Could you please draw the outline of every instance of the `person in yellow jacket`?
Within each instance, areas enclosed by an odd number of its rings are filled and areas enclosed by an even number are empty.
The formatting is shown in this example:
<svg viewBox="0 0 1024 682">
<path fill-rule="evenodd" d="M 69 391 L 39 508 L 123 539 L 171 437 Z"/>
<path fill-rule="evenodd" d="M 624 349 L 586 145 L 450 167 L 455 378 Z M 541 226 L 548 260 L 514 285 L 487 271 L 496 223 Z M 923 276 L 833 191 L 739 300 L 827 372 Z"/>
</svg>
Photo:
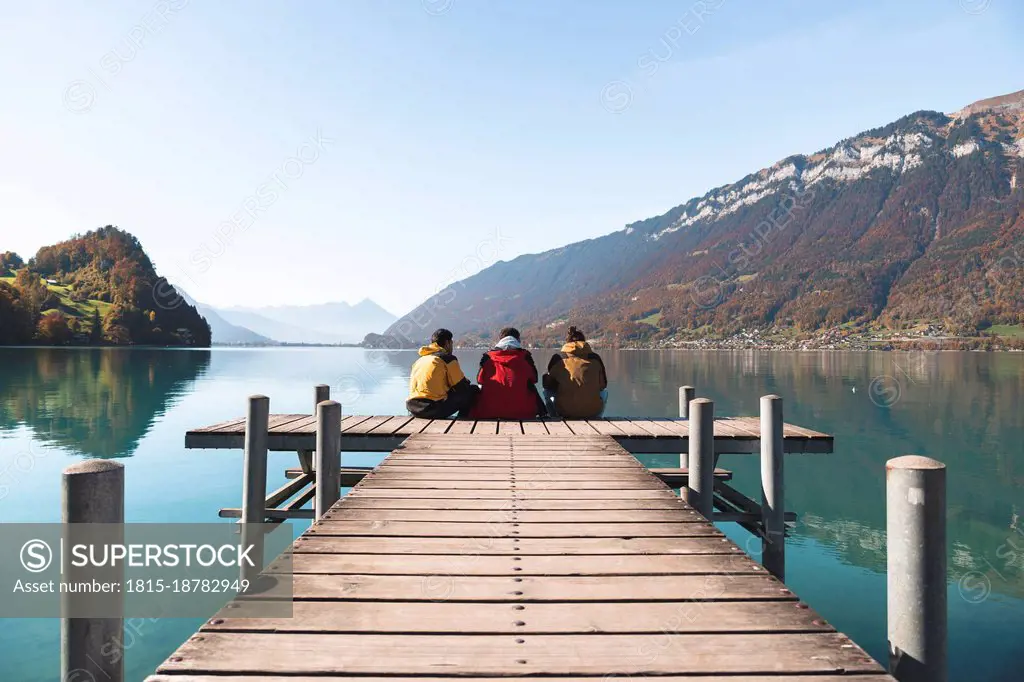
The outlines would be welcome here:
<svg viewBox="0 0 1024 682">
<path fill-rule="evenodd" d="M 542 378 L 545 402 L 552 417 L 583 419 L 601 417 L 607 404 L 608 388 L 607 374 L 601 358 L 587 343 L 583 334 L 574 326 L 570 326 L 560 353 L 553 355 L 548 365 L 548 371 Z"/>
<path fill-rule="evenodd" d="M 419 357 L 412 367 L 410 379 L 410 393 L 406 403 L 407 409 L 413 416 L 431 419 L 449 418 L 457 413 L 461 416 L 467 416 L 476 401 L 479 389 L 464 376 L 457 359 L 453 354 L 453 335 L 451 331 L 441 328 L 432 333 L 431 344 L 420 348 Z"/>
</svg>

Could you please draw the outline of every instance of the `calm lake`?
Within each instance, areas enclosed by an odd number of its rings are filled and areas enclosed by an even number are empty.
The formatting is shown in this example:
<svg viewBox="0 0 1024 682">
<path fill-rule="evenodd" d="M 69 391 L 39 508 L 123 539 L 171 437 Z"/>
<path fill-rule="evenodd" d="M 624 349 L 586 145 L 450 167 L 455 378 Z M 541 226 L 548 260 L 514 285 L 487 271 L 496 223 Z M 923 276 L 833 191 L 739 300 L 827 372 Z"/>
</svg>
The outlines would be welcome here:
<svg viewBox="0 0 1024 682">
<path fill-rule="evenodd" d="M 786 421 L 836 435 L 835 455 L 792 455 L 786 460 L 786 506 L 800 517 L 787 549 L 787 582 L 804 600 L 881 661 L 886 661 L 884 465 L 887 458 L 910 453 L 932 456 L 948 465 L 949 608 L 951 681 L 968 682 L 1022 680 L 1019 650 L 1024 641 L 1024 389 L 1024 354 L 928 353 L 608 351 L 603 354 L 610 377 L 609 416 L 677 416 L 677 386 L 694 384 L 700 396 L 713 398 L 717 415 L 756 415 L 759 396 L 773 392 L 784 396 Z M 0 349 L 0 522 L 55 522 L 60 520 L 60 471 L 82 457 L 117 457 L 126 464 L 126 521 L 218 522 L 217 509 L 241 505 L 242 452 L 184 450 L 185 430 L 242 415 L 248 394 L 270 395 L 272 412 L 311 412 L 313 384 L 328 383 L 346 413 L 401 414 L 414 353 L 321 348 L 184 350 Z M 40 619 L 0 621 L 0 680 L 49 682 L 59 678 L 59 622 Z M 199 625 L 198 619 L 127 622 L 126 679 L 142 680 Z M 721 465 L 736 471 L 735 485 L 753 497 L 759 489 L 757 456 L 724 456 Z M 270 453 L 271 486 L 284 482 L 283 468 L 296 465 L 293 453 Z M 344 465 L 374 465 L 382 454 L 344 453 Z M 647 465 L 677 466 L 677 456 L 642 457 Z M 476 368 L 479 351 L 458 351 L 465 369 Z M 722 528 L 745 547 L 749 534 L 725 523 Z M 546 363 L 548 353 L 537 351 L 538 364 Z"/>
</svg>

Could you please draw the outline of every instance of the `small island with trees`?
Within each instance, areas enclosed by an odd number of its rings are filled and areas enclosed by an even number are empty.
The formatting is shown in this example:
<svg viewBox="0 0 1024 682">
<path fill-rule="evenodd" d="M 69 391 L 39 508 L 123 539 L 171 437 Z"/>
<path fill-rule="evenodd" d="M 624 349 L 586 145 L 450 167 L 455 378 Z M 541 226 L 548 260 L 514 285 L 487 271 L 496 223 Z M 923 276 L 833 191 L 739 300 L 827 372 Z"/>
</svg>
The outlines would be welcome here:
<svg viewBox="0 0 1024 682">
<path fill-rule="evenodd" d="M 211 335 L 208 323 L 164 278 L 160 277 L 137 239 L 127 232 L 113 226 L 106 226 L 52 246 L 43 247 L 28 262 L 12 251 L 0 252 L 0 345 L 165 346 L 210 347 Z"/>
</svg>

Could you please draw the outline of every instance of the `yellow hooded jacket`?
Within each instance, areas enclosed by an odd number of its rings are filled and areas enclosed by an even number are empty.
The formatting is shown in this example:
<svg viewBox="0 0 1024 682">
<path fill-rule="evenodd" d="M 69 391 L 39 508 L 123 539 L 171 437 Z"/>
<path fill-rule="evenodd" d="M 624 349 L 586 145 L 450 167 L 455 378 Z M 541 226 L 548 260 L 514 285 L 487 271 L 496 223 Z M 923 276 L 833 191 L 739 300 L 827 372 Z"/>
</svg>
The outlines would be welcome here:
<svg viewBox="0 0 1024 682">
<path fill-rule="evenodd" d="M 437 344 L 432 343 L 419 349 L 419 357 L 412 367 L 410 379 L 409 399 L 424 399 L 432 401 L 440 401 L 447 398 L 449 390 L 461 381 L 466 380 L 456 357 Z"/>
</svg>

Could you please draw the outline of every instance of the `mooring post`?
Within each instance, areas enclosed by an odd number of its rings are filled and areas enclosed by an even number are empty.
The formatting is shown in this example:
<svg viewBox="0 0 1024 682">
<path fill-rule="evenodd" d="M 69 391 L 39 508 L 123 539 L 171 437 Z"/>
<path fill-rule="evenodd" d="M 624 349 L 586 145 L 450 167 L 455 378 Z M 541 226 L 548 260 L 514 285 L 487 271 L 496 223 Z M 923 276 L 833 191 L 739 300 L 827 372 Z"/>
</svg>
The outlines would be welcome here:
<svg viewBox="0 0 1024 682">
<path fill-rule="evenodd" d="M 689 444 L 687 490 L 687 502 L 706 518 L 711 519 L 713 514 L 714 450 L 714 424 L 713 401 L 705 398 L 691 400 L 689 407 Z"/>
<path fill-rule="evenodd" d="M 313 414 L 316 415 L 318 405 L 322 402 L 330 400 L 330 385 L 321 384 L 314 387 L 314 405 Z M 301 470 L 305 473 L 309 473 L 314 470 L 313 451 L 307 450 L 301 450 L 297 452 Z"/>
<path fill-rule="evenodd" d="M 889 460 L 886 465 L 887 491 L 887 598 L 890 671 L 899 682 L 947 682 L 946 487 L 946 466 L 935 460 L 920 456 L 904 456 Z"/>
<path fill-rule="evenodd" d="M 322 402 L 330 400 L 330 386 L 325 384 L 320 384 L 315 386 L 314 391 L 314 414 L 316 414 L 317 406 Z"/>
<path fill-rule="evenodd" d="M 85 543 L 96 532 L 66 524 L 124 524 L 124 465 L 109 460 L 89 459 L 66 468 L 62 477 L 62 520 L 65 525 L 65 542 L 72 543 L 78 538 Z M 64 616 L 61 620 L 61 680 L 89 679 L 124 682 L 123 651 L 124 634 L 123 617 L 84 618 Z M 91 601 L 90 595 L 62 594 L 62 605 L 64 614 L 74 614 L 77 605 Z M 81 569 L 72 568 L 68 554 L 63 558 L 62 575 L 68 580 L 94 578 L 95 568 L 87 577 Z M 116 568 L 99 569 L 105 582 L 123 582 L 124 564 Z M 103 595 L 112 612 L 121 613 L 123 606 L 123 594 Z M 121 536 L 120 529 L 101 533 L 106 541 Z"/>
<path fill-rule="evenodd" d="M 269 398 L 260 394 L 249 397 L 244 440 L 244 467 L 242 513 L 242 523 L 262 524 L 265 519 L 265 504 L 267 485 L 268 432 L 269 414 Z"/>
<path fill-rule="evenodd" d="M 340 499 L 341 437 L 341 405 L 334 401 L 324 401 L 317 406 L 316 463 L 316 481 L 314 518 L 318 519 Z"/>
<path fill-rule="evenodd" d="M 682 419 L 688 419 L 690 415 L 689 406 L 691 401 L 695 399 L 695 388 L 692 386 L 681 386 L 679 389 L 679 417 Z"/>
<path fill-rule="evenodd" d="M 785 581 L 785 541 L 783 399 L 776 395 L 767 395 L 760 398 L 761 485 L 762 489 L 762 564 L 769 572 L 780 580 Z"/>
</svg>

